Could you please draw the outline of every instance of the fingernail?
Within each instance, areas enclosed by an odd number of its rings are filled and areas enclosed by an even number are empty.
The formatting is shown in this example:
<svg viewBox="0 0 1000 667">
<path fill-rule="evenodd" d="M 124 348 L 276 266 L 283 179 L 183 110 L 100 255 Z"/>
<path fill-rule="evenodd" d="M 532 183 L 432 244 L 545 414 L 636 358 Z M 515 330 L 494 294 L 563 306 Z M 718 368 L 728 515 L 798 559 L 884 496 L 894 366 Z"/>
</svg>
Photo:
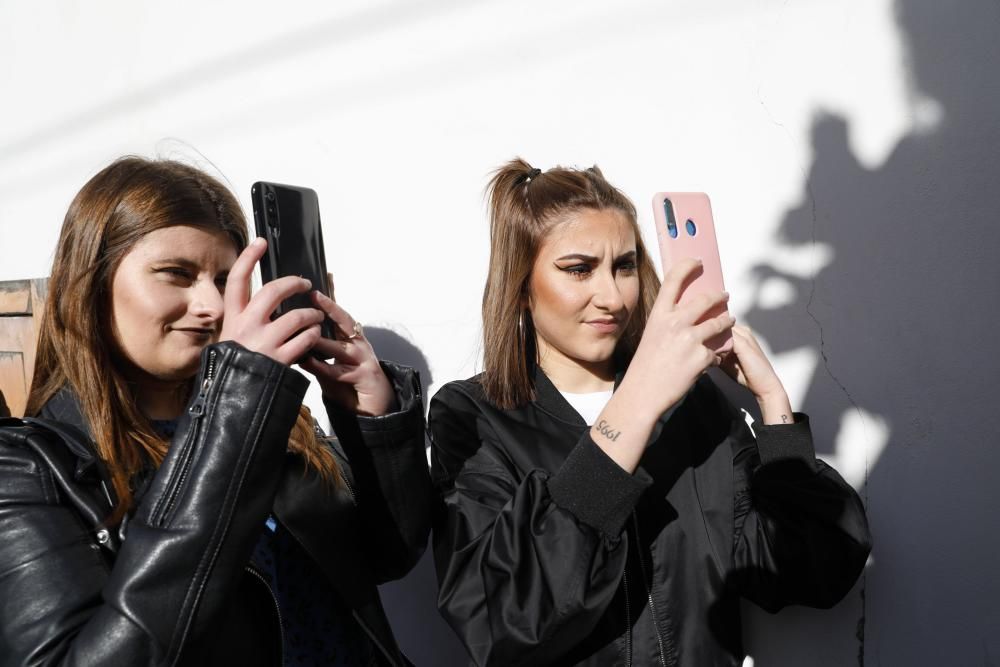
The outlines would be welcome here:
<svg viewBox="0 0 1000 667">
<path fill-rule="evenodd" d="M 306 287 L 311 287 L 311 282 L 309 279 L 303 278 L 302 277 L 303 283 L 304 283 Z"/>
<path fill-rule="evenodd" d="M 256 246 L 254 247 L 259 247 L 266 243 L 265 239 L 262 237 L 257 237 L 252 241 L 251 245 Z"/>
</svg>

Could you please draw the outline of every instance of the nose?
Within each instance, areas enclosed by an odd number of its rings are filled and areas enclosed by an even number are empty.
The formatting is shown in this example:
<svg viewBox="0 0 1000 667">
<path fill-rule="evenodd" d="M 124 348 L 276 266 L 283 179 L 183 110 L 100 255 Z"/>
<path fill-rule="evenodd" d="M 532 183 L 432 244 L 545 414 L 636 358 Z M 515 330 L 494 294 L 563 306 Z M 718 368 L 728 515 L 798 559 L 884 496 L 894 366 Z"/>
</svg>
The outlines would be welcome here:
<svg viewBox="0 0 1000 667">
<path fill-rule="evenodd" d="M 221 319 L 224 311 L 223 295 L 219 288 L 214 282 L 207 280 L 199 280 L 194 287 L 189 307 L 191 313 L 200 319 L 207 320 L 213 323 Z"/>
<path fill-rule="evenodd" d="M 597 277 L 595 284 L 595 292 L 593 298 L 594 305 L 600 308 L 612 313 L 620 311 L 626 306 L 615 274 L 611 271 L 601 271 Z"/>
</svg>

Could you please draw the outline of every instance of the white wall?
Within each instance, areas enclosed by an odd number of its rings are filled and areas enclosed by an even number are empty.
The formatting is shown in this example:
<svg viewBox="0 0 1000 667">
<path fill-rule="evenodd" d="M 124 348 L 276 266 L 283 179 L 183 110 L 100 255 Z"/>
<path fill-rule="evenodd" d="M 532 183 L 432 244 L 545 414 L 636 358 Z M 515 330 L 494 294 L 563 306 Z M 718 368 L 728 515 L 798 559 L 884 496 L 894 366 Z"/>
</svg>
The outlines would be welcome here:
<svg viewBox="0 0 1000 667">
<path fill-rule="evenodd" d="M 0 280 L 46 275 L 64 209 L 86 179 L 118 154 L 131 153 L 188 159 L 222 172 L 248 209 L 249 185 L 260 178 L 311 185 L 320 195 L 338 298 L 368 327 L 380 349 L 422 367 L 430 389 L 477 371 L 480 297 L 489 250 L 481 194 L 490 170 L 516 154 L 539 166 L 596 164 L 637 202 L 648 243 L 655 238 L 647 202 L 656 190 L 705 190 L 712 194 L 734 311 L 762 333 L 797 405 L 812 413 L 821 449 L 867 497 L 877 547 L 863 583 L 834 611 L 787 610 L 774 618 L 747 607 L 747 640 L 756 665 L 993 664 L 1000 660 L 1000 579 L 995 572 L 998 455 L 992 382 L 1000 370 L 994 352 L 997 261 L 998 46 L 1000 7 L 988 1 L 905 0 L 654 2 L 555 1 L 291 2 L 63 2 L 0 4 Z M 403 646 L 419 664 L 454 664 L 460 654 L 433 613 L 433 578 L 426 560 L 412 577 L 385 590 Z"/>
</svg>

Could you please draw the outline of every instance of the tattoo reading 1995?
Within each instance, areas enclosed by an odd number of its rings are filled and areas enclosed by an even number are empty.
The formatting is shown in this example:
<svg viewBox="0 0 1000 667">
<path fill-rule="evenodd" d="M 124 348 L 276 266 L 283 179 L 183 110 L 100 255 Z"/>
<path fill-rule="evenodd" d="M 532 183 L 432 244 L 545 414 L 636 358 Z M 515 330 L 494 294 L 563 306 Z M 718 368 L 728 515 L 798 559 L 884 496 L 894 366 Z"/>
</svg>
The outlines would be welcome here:
<svg viewBox="0 0 1000 667">
<path fill-rule="evenodd" d="M 600 434 L 612 441 L 616 441 L 620 434 L 620 431 L 613 430 L 603 419 L 598 422 L 597 428 Z"/>
</svg>

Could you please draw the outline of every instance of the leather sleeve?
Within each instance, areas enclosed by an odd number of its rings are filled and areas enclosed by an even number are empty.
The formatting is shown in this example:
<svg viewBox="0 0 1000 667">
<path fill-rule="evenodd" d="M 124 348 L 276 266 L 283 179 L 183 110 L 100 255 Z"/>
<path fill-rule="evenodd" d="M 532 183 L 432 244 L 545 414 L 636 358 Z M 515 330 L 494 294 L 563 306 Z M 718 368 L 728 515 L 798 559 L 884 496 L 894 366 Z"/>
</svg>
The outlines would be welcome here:
<svg viewBox="0 0 1000 667">
<path fill-rule="evenodd" d="M 393 386 L 399 406 L 398 411 L 378 417 L 358 416 L 327 401 L 326 406 L 338 441 L 349 464 L 348 472 L 360 519 L 360 543 L 377 584 L 401 578 L 415 566 L 426 548 L 430 527 L 430 508 L 432 492 L 426 454 L 423 404 L 418 375 L 413 369 L 390 362 L 382 362 L 383 370 Z"/>
<path fill-rule="evenodd" d="M 844 597 L 862 572 L 871 548 L 871 540 L 864 506 L 856 491 L 831 467 L 816 458 L 808 418 L 805 414 L 796 413 L 794 423 L 785 425 L 754 424 L 755 437 L 740 411 L 736 410 L 711 382 L 704 382 L 706 400 L 714 403 L 714 413 L 730 417 L 729 440 L 733 454 L 734 476 L 734 508 L 733 569 L 730 580 L 742 595 L 773 614 L 790 603 L 828 609 Z"/>
<path fill-rule="evenodd" d="M 549 665 L 584 641 L 597 624 L 618 589 L 627 558 L 627 539 L 623 524 L 646 484 L 621 470 L 585 434 L 561 468 L 551 475 L 539 469 L 522 476 L 504 454 L 508 447 L 545 447 L 545 442 L 502 442 L 483 416 L 475 399 L 462 389 L 449 384 L 440 390 L 431 403 L 429 422 L 432 444 L 432 476 L 440 496 L 433 537 L 439 585 L 438 605 L 444 617 L 461 638 L 475 665 Z"/>
<path fill-rule="evenodd" d="M 281 364 L 231 343 L 210 346 L 203 354 L 201 381 L 206 376 L 206 360 L 212 357 L 213 378 L 181 420 L 167 456 L 137 508 L 114 565 L 109 569 L 74 512 L 60 503 L 38 462 L 11 447 L 0 448 L 0 616 L 0 662 L 4 665 L 173 665 L 183 662 L 183 650 L 224 612 L 224 601 L 235 586 L 270 507 L 290 430 L 308 383 L 303 376 Z"/>
</svg>

